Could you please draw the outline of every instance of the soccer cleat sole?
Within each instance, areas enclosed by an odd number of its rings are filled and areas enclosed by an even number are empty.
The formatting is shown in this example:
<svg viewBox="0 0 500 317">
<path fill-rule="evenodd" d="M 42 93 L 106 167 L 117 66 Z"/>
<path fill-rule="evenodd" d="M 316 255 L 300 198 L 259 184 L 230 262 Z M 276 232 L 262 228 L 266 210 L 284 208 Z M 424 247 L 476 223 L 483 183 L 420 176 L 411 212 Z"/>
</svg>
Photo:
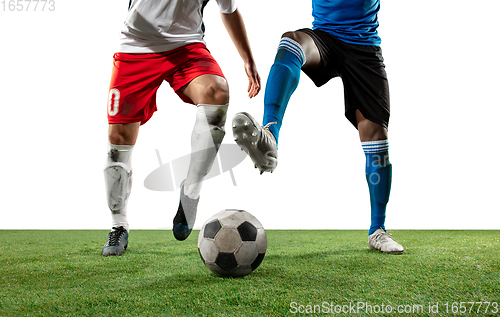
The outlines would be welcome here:
<svg viewBox="0 0 500 317">
<path fill-rule="evenodd" d="M 404 250 L 398 251 L 383 251 L 378 249 L 371 246 L 369 246 L 370 251 L 371 250 L 375 250 L 378 251 L 382 253 L 389 254 L 397 255 L 405 253 L 404 252 Z"/>
<path fill-rule="evenodd" d="M 102 251 L 102 255 L 105 256 L 120 256 L 124 254 L 126 249 L 128 245 L 124 246 L 126 247 L 114 246 L 103 247 Z"/>
<path fill-rule="evenodd" d="M 263 154 L 257 146 L 258 136 L 258 131 L 259 123 L 254 120 L 250 115 L 244 112 L 236 114 L 233 118 L 232 123 L 234 141 L 239 145 L 241 149 L 247 153 L 251 158 L 255 168 L 258 168 L 261 174 L 265 172 L 273 172 L 276 167 L 275 163 L 270 165 L 259 163 L 265 161 L 269 161 L 264 152 Z"/>
</svg>

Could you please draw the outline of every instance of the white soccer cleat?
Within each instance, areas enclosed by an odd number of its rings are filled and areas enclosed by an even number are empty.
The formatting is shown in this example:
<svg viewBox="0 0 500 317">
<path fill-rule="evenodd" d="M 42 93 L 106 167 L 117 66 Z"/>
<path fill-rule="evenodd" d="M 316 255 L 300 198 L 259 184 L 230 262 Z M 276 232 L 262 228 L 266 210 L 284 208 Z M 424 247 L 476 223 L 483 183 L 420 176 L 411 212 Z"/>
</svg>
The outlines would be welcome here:
<svg viewBox="0 0 500 317">
<path fill-rule="evenodd" d="M 404 248 L 394 240 L 395 239 L 383 229 L 378 229 L 368 237 L 368 244 L 370 249 L 374 249 L 389 254 L 401 254 L 404 252 Z"/>
<path fill-rule="evenodd" d="M 261 174 L 264 172 L 273 172 L 277 166 L 277 160 L 278 156 L 276 139 L 268 129 L 270 125 L 276 123 L 270 123 L 263 127 L 249 114 L 245 112 L 239 112 L 233 118 L 232 123 L 234 140 L 250 157 L 254 163 L 256 168 L 258 168 Z"/>
</svg>

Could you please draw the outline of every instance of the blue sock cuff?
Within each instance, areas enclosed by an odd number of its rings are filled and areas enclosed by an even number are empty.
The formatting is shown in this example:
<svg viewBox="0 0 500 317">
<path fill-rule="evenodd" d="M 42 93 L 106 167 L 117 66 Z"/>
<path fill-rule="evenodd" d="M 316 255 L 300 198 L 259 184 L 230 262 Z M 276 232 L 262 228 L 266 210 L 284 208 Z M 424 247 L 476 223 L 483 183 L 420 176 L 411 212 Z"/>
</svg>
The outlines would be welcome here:
<svg viewBox="0 0 500 317">
<path fill-rule="evenodd" d="M 283 37 L 280 42 L 278 46 L 278 50 L 283 49 L 288 51 L 295 55 L 299 60 L 301 66 L 305 64 L 306 60 L 306 59 L 302 46 L 297 42 L 287 37 Z"/>
<path fill-rule="evenodd" d="M 389 144 L 388 140 L 377 140 L 379 141 L 375 141 L 361 142 L 362 147 L 365 154 L 375 154 L 380 153 L 387 152 L 389 148 Z"/>
<path fill-rule="evenodd" d="M 371 226 L 368 232 L 368 235 L 370 235 L 375 232 L 375 231 L 379 229 L 384 229 L 382 230 L 386 231 L 385 226 L 383 225 L 379 227 L 375 226 Z"/>
<path fill-rule="evenodd" d="M 272 133 L 276 140 L 278 146 L 278 138 L 279 134 L 278 130 L 273 126 L 275 125 L 272 125 L 268 127 L 269 131 Z"/>
</svg>

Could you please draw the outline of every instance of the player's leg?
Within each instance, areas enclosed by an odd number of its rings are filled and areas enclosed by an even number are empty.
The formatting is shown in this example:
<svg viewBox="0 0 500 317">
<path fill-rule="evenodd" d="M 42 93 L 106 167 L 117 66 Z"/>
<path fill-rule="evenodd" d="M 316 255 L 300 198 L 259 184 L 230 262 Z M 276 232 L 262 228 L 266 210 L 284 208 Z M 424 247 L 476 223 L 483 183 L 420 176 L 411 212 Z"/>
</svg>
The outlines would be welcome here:
<svg viewBox="0 0 500 317">
<path fill-rule="evenodd" d="M 359 110 L 356 110 L 356 117 L 361 144 L 365 154 L 366 160 L 365 172 L 369 189 L 371 210 L 371 222 L 368 241 L 370 248 L 379 250 L 386 253 L 397 254 L 401 254 L 404 250 L 385 230 L 386 208 L 390 194 L 392 179 L 392 166 L 389 160 L 389 146 L 387 129 L 381 125 L 373 122 L 365 118 Z"/>
<path fill-rule="evenodd" d="M 196 121 L 192 132 L 191 141 L 192 152 L 190 165 L 187 177 L 184 186 L 185 194 L 194 199 L 199 197 L 203 180 L 210 170 L 225 133 L 225 124 L 226 116 L 229 100 L 229 90 L 227 82 L 225 78 L 211 74 L 207 74 L 196 77 L 181 91 L 187 96 L 197 105 Z"/>
<path fill-rule="evenodd" d="M 284 33 L 278 47 L 274 62 L 270 70 L 265 89 L 263 126 L 276 121 L 276 124 L 270 125 L 269 129 L 278 143 L 279 133 L 283 119 L 289 100 L 299 83 L 301 70 L 316 69 L 321 67 L 321 60 L 318 48 L 313 40 L 308 34 L 298 31 Z"/>
<path fill-rule="evenodd" d="M 196 114 L 196 118 L 191 138 L 191 158 L 187 176 L 181 187 L 180 201 L 178 211 L 174 219 L 174 225 L 173 232 L 176 239 L 183 240 L 187 238 L 191 232 L 195 221 L 201 188 L 205 176 L 209 173 L 225 134 L 224 128 L 229 99 L 229 91 L 227 82 L 223 77 L 211 74 L 205 74 L 197 77 L 193 80 L 181 90 L 184 95 L 191 99 L 193 103 L 197 105 L 198 109 Z"/>
<path fill-rule="evenodd" d="M 136 123 L 122 124 L 110 124 L 108 136 L 108 150 L 106 162 L 104 170 L 105 184 L 108 206 L 111 212 L 112 220 L 112 230 L 108 235 L 108 239 L 102 251 L 103 256 L 114 255 L 122 255 L 128 244 L 128 235 L 129 225 L 127 219 L 127 202 L 130 194 L 132 181 L 132 173 L 131 158 L 133 149 L 137 138 L 140 122 Z"/>
<path fill-rule="evenodd" d="M 403 253 L 403 247 L 390 237 L 385 230 L 386 208 L 390 194 L 392 178 L 392 166 L 389 159 L 389 146 L 387 129 L 390 115 L 390 101 L 388 81 L 381 49 L 377 46 L 346 44 L 336 38 L 336 57 L 340 62 L 339 70 L 344 86 L 344 94 L 346 110 L 345 115 L 358 130 L 362 146 L 366 159 L 365 172 L 369 191 L 371 207 L 371 223 L 369 231 L 368 241 L 370 248 L 384 252 L 398 254 Z"/>
<path fill-rule="evenodd" d="M 314 41 L 308 34 L 298 31 L 284 33 L 278 47 L 274 62 L 270 70 L 265 89 L 264 104 L 263 128 L 249 113 L 237 113 L 233 119 L 233 133 L 235 140 L 249 155 L 261 173 L 265 171 L 273 172 L 277 165 L 277 146 L 280 130 L 287 105 L 299 82 L 301 69 L 305 71 L 320 68 L 322 64 L 319 51 Z"/>
<path fill-rule="evenodd" d="M 356 116 L 361 144 L 365 154 L 366 160 L 365 172 L 370 194 L 371 208 L 371 225 L 369 231 L 369 236 L 378 229 L 385 229 L 386 207 L 389 198 L 391 183 L 391 165 L 389 161 L 387 129 L 380 125 L 372 122 L 365 118 L 358 109 L 356 112 Z"/>
<path fill-rule="evenodd" d="M 389 161 L 387 129 L 380 125 L 372 122 L 365 118 L 358 109 L 356 111 L 356 116 L 358 124 L 358 128 L 360 139 L 366 158 L 366 176 L 369 187 L 371 200 L 371 225 L 369 231 L 369 235 L 379 229 L 385 229 L 386 207 L 389 197 L 391 185 L 392 166 Z"/>
<path fill-rule="evenodd" d="M 108 133 L 108 150 L 104 170 L 105 186 L 108 206 L 111 212 L 112 220 L 112 229 L 102 250 L 104 256 L 123 254 L 128 245 L 128 235 L 129 225 L 127 219 L 127 204 L 131 189 L 132 177 L 132 170 L 131 159 L 134 146 L 136 142 L 139 130 L 139 126 L 149 120 L 156 108 L 155 100 L 156 90 L 163 80 L 150 72 L 146 74 L 141 70 L 157 69 L 146 64 L 153 61 L 153 58 L 142 60 L 140 54 L 114 54 L 114 65 L 109 93 L 108 112 L 108 120 L 109 124 Z"/>
</svg>

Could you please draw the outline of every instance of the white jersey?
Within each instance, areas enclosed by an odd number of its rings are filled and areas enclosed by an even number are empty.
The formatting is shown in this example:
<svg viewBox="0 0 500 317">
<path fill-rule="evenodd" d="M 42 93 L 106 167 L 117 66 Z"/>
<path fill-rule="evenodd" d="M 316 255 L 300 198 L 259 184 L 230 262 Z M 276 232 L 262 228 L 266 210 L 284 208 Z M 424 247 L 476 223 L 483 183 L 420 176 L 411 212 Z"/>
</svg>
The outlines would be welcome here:
<svg viewBox="0 0 500 317">
<path fill-rule="evenodd" d="M 142 53 L 165 52 L 182 46 L 189 43 L 204 42 L 203 38 L 204 34 L 204 27 L 202 19 L 203 13 L 203 9 L 209 0 L 131 0 L 130 5 L 129 12 L 125 21 L 124 27 L 121 32 L 119 52 L 130 53 Z M 216 0 L 219 6 L 220 12 L 227 14 L 232 13 L 237 9 L 235 0 Z"/>
</svg>

